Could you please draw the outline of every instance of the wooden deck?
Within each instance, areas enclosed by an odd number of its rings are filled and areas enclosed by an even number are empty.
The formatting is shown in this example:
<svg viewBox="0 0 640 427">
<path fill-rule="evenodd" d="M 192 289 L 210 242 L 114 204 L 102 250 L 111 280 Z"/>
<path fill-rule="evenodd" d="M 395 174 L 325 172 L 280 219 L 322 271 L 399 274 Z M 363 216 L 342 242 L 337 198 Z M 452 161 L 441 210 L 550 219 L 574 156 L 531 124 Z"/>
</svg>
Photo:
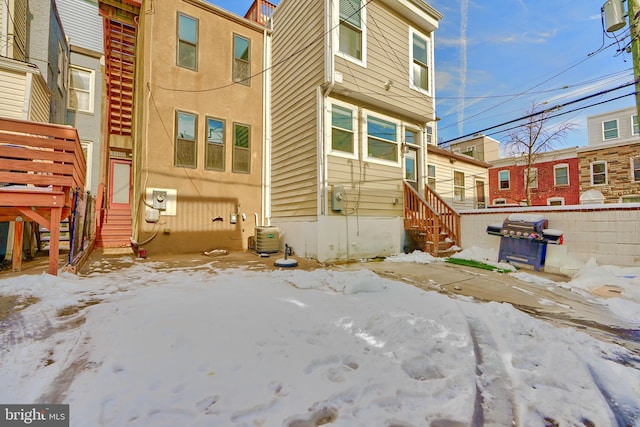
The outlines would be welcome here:
<svg viewBox="0 0 640 427">
<path fill-rule="evenodd" d="M 76 190 L 83 191 L 86 177 L 86 163 L 76 129 L 68 126 L 0 118 L 0 222 L 15 222 L 12 265 L 14 271 L 20 271 L 22 262 L 23 227 L 25 221 L 32 221 L 50 230 L 51 235 L 49 253 L 49 274 L 57 275 L 59 255 L 60 222 L 71 215 L 73 207 L 73 194 Z"/>
</svg>

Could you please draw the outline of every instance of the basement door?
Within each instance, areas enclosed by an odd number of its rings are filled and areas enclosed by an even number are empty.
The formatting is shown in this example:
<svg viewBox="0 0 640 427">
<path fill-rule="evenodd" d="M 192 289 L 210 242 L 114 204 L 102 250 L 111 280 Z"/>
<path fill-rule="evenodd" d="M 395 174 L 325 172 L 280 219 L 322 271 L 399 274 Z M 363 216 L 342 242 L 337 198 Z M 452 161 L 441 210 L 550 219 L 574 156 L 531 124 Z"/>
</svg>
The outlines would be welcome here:
<svg viewBox="0 0 640 427">
<path fill-rule="evenodd" d="M 131 161 L 129 160 L 111 158 L 110 163 L 109 194 L 109 208 L 113 209 L 130 210 L 131 187 Z"/>
</svg>

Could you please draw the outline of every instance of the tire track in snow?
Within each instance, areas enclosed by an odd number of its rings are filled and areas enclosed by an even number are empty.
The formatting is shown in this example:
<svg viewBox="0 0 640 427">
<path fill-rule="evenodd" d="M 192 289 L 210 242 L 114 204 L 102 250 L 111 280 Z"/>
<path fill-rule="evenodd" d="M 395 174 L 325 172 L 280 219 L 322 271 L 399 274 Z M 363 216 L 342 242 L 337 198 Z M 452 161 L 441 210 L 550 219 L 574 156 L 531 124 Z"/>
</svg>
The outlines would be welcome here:
<svg viewBox="0 0 640 427">
<path fill-rule="evenodd" d="M 481 319 L 469 315 L 465 313 L 476 359 L 476 386 L 477 394 L 471 426 L 506 426 L 517 425 L 514 406 L 510 377 L 504 364 L 499 355 L 498 345 L 493 338 L 489 329 Z"/>
</svg>

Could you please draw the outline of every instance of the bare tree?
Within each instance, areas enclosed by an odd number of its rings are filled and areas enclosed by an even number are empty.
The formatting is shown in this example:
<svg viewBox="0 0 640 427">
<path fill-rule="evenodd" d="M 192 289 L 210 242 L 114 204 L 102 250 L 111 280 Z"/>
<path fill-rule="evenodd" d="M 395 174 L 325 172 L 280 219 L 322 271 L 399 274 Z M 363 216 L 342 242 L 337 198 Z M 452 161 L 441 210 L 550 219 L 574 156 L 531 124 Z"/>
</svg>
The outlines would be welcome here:
<svg viewBox="0 0 640 427">
<path fill-rule="evenodd" d="M 518 202 L 525 202 L 527 206 L 531 206 L 531 191 L 532 185 L 538 179 L 537 174 L 533 172 L 533 166 L 537 161 L 538 157 L 543 153 L 554 149 L 554 145 L 565 140 L 569 132 L 575 129 L 576 125 L 570 122 L 564 122 L 553 125 L 548 125 L 549 116 L 556 110 L 550 109 L 541 109 L 542 105 L 533 102 L 528 112 L 526 122 L 508 134 L 509 139 L 506 145 L 506 152 L 507 154 L 521 159 L 525 167 L 524 173 L 525 195 L 525 199 Z"/>
</svg>

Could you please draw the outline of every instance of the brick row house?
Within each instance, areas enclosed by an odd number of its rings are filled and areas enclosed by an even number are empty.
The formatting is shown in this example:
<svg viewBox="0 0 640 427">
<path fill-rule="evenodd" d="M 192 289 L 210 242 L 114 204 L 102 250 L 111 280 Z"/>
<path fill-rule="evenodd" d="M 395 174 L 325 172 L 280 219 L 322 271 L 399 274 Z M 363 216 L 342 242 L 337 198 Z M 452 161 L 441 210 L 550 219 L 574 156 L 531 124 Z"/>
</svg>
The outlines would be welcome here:
<svg viewBox="0 0 640 427">
<path fill-rule="evenodd" d="M 587 117 L 588 143 L 585 147 L 575 147 L 541 153 L 529 171 L 524 159 L 515 157 L 493 160 L 489 170 L 490 206 L 519 206 L 526 204 L 525 179 L 529 176 L 531 191 L 530 201 L 532 206 L 558 205 L 571 205 L 597 203 L 623 203 L 640 202 L 640 134 L 638 130 L 637 110 L 634 106 Z"/>
</svg>

